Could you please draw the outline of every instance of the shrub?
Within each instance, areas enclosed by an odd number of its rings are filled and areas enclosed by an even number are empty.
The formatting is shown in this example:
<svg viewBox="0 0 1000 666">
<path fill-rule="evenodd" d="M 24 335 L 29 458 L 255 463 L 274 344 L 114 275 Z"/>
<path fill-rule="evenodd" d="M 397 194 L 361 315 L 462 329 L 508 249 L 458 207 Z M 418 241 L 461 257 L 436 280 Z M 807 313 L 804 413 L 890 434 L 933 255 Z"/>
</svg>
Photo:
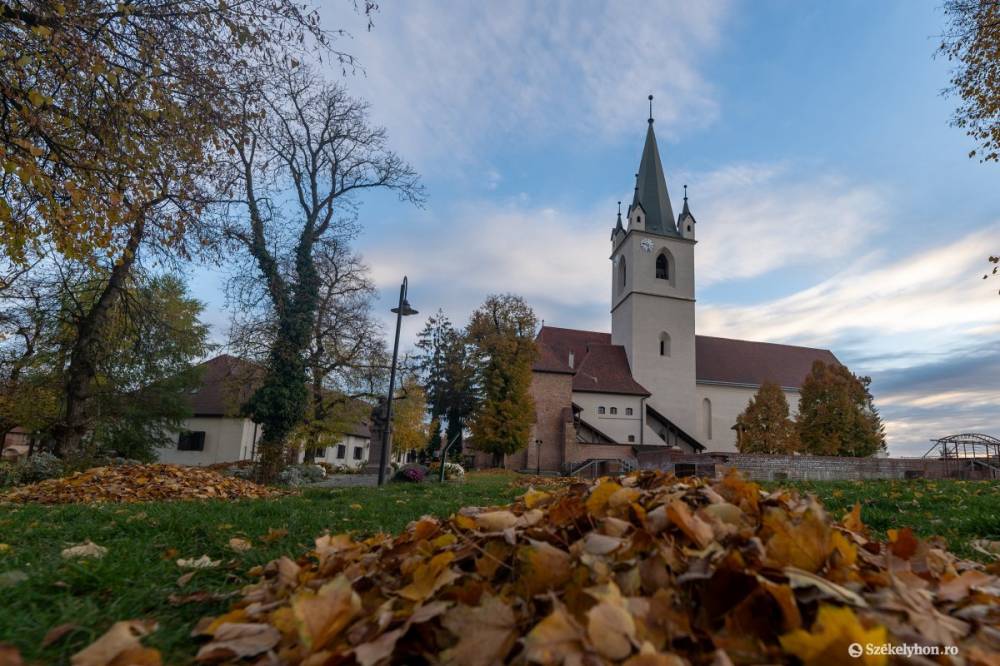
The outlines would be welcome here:
<svg viewBox="0 0 1000 666">
<path fill-rule="evenodd" d="M 445 480 L 463 479 L 465 475 L 465 471 L 463 467 L 456 463 L 444 462 Z M 430 475 L 434 478 L 439 478 L 441 468 L 440 463 L 434 463 L 430 469 Z"/>
<path fill-rule="evenodd" d="M 290 465 L 280 472 L 277 478 L 278 483 L 293 486 L 297 486 L 320 481 L 326 478 L 327 472 L 322 466 L 313 464 L 298 464 L 294 465 Z"/>
<path fill-rule="evenodd" d="M 63 461 L 52 454 L 44 451 L 11 463 L 0 463 L 0 486 L 11 486 L 32 483 L 51 478 L 62 476 L 66 471 Z"/>
<path fill-rule="evenodd" d="M 395 476 L 396 479 L 401 481 L 417 483 L 423 481 L 427 474 L 427 468 L 421 465 L 415 464 L 409 464 L 400 469 Z"/>
</svg>

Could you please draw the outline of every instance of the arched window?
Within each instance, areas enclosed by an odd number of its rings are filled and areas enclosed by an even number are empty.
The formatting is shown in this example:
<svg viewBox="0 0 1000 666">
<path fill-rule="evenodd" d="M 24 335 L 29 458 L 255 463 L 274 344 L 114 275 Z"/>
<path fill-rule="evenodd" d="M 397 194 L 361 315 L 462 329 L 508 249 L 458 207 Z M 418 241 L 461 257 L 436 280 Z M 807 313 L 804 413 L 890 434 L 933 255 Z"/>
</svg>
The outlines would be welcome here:
<svg viewBox="0 0 1000 666">
<path fill-rule="evenodd" d="M 671 353 L 671 340 L 669 334 L 664 332 L 660 334 L 659 345 L 659 352 L 660 356 L 670 357 Z"/>
<path fill-rule="evenodd" d="M 619 285 L 621 289 L 625 289 L 627 275 L 626 262 L 623 256 L 619 262 Z"/>
<path fill-rule="evenodd" d="M 703 430 L 707 440 L 712 440 L 712 407 L 710 399 L 704 397 L 702 406 Z"/>
<path fill-rule="evenodd" d="M 597 409 L 597 413 L 601 415 L 605 414 L 606 410 L 604 406 L 599 406 Z"/>
<path fill-rule="evenodd" d="M 617 411 L 617 407 L 611 407 L 610 410 L 610 414 L 613 415 L 617 415 L 618 409 Z"/>
<path fill-rule="evenodd" d="M 669 280 L 669 263 L 666 255 L 661 253 L 656 260 L 655 277 L 658 279 Z"/>
<path fill-rule="evenodd" d="M 625 410 L 625 414 L 628 416 L 634 415 L 633 414 L 633 408 L 629 407 L 628 406 Z"/>
</svg>

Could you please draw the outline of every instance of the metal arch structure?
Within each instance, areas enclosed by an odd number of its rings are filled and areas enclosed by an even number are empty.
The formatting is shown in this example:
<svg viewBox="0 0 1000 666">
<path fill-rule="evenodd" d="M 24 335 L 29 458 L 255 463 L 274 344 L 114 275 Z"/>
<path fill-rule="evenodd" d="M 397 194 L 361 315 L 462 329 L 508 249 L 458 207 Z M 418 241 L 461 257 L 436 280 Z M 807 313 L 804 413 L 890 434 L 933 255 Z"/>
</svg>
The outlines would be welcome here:
<svg viewBox="0 0 1000 666">
<path fill-rule="evenodd" d="M 933 444 L 924 457 L 937 457 L 943 459 L 977 458 L 1000 459 L 1000 438 L 980 433 L 962 433 L 931 440 Z"/>
</svg>

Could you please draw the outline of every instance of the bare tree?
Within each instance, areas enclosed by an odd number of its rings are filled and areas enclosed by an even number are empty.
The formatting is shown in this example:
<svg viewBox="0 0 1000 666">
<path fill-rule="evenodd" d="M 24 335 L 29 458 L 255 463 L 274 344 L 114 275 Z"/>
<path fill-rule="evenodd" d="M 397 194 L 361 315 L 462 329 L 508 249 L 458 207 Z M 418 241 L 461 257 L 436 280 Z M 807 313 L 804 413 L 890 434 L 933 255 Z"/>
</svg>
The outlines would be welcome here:
<svg viewBox="0 0 1000 666">
<path fill-rule="evenodd" d="M 273 81 L 248 83 L 242 100 L 243 122 L 229 134 L 234 155 L 232 181 L 227 190 L 233 195 L 225 216 L 224 234 L 245 249 L 253 259 L 273 309 L 275 328 L 267 359 L 266 378 L 249 403 L 250 414 L 262 425 L 262 477 L 271 479 L 282 467 L 284 442 L 302 418 L 309 398 L 306 383 L 307 356 L 323 288 L 317 260 L 325 239 L 336 236 L 339 228 L 353 219 L 360 195 L 368 189 L 390 189 L 404 200 L 420 205 L 424 194 L 413 169 L 386 146 L 386 130 L 368 124 L 366 104 L 349 96 L 342 86 L 324 83 L 306 66 L 289 66 Z"/>
</svg>

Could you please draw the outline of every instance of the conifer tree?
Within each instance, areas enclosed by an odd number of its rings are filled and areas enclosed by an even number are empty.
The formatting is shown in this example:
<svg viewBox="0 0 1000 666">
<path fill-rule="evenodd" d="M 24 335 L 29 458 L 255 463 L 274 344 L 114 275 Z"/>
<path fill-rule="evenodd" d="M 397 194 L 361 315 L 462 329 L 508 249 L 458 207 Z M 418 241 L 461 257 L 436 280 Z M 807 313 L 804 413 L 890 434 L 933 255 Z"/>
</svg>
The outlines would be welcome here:
<svg viewBox="0 0 1000 666">
<path fill-rule="evenodd" d="M 816 361 L 802 386 L 797 427 L 803 452 L 819 455 L 856 456 L 870 456 L 885 450 L 885 437 L 884 428 L 869 391 L 870 377 L 855 377 L 845 366 Z"/>
<path fill-rule="evenodd" d="M 739 433 L 738 448 L 741 453 L 787 454 L 796 451 L 799 447 L 798 435 L 795 424 L 789 416 L 789 406 L 783 390 L 774 382 L 764 382 L 750 401 L 745 409 L 737 418 L 736 424 Z"/>
</svg>

